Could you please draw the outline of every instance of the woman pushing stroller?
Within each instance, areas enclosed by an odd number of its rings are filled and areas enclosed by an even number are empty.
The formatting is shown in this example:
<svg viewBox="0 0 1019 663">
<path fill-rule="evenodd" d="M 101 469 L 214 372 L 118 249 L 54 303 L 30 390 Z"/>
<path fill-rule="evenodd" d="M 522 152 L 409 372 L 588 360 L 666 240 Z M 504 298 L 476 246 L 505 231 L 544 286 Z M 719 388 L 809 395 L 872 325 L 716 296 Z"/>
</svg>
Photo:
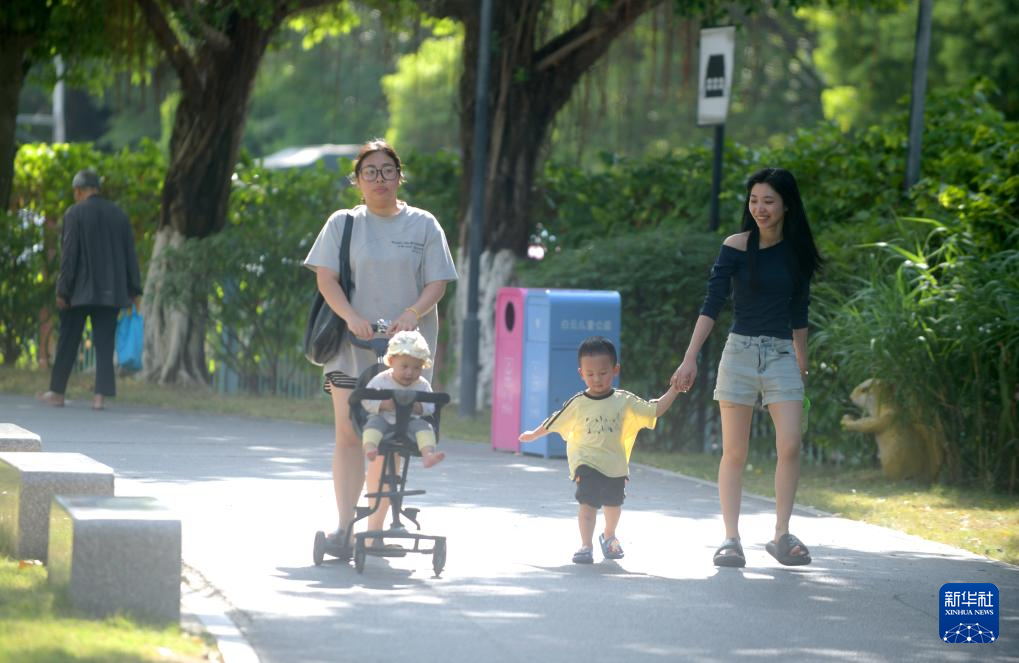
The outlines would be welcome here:
<svg viewBox="0 0 1019 663">
<path fill-rule="evenodd" d="M 363 145 L 355 160 L 352 181 L 362 194 L 363 203 L 350 209 L 340 209 L 328 218 L 303 264 L 315 271 L 319 290 L 332 309 L 347 323 L 348 333 L 366 341 L 374 336 L 370 320 L 392 320 L 387 333 L 419 330 L 430 348 L 436 346 L 438 335 L 438 317 L 436 309 L 448 283 L 458 278 L 443 230 L 433 215 L 410 205 L 396 197 L 403 178 L 401 161 L 395 150 L 383 140 L 373 140 Z M 332 465 L 334 490 L 338 513 L 338 529 L 328 537 L 330 545 L 349 551 L 356 506 L 367 477 L 361 441 L 350 421 L 349 398 L 359 375 L 378 361 L 372 350 L 355 347 L 346 337 L 337 355 L 324 365 L 325 389 L 332 397 L 336 437 Z M 349 301 L 339 283 L 341 238 L 348 219 L 352 226 L 349 261 L 354 288 Z M 383 463 L 378 458 L 368 466 L 367 485 L 377 486 Z M 381 530 L 386 508 L 379 508 L 368 520 L 369 530 Z M 431 379 L 431 368 L 421 368 L 424 379 Z"/>
</svg>

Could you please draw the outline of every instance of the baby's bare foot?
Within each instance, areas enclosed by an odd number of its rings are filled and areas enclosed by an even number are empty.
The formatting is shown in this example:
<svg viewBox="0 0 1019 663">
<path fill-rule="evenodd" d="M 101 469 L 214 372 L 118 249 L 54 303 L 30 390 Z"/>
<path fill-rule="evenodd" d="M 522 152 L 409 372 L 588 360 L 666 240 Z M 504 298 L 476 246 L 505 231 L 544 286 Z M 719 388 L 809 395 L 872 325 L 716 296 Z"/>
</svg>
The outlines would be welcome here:
<svg viewBox="0 0 1019 663">
<path fill-rule="evenodd" d="M 373 461 L 377 458 L 378 454 L 378 448 L 372 447 L 365 450 L 365 456 L 368 461 Z"/>
<path fill-rule="evenodd" d="M 425 468 L 429 468 L 442 461 L 445 457 L 444 452 L 439 451 L 437 452 L 430 452 L 423 454 L 422 459 L 423 465 Z"/>
</svg>

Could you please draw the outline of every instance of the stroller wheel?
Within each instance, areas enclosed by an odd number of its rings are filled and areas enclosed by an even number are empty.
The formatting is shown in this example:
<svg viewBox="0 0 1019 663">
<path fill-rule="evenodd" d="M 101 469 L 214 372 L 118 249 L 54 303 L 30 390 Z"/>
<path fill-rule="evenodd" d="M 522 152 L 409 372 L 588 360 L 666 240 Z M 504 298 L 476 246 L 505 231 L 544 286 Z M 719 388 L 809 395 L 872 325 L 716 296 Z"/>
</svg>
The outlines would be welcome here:
<svg viewBox="0 0 1019 663">
<path fill-rule="evenodd" d="M 433 570 L 436 577 L 440 575 L 444 567 L 446 559 L 446 541 L 444 537 L 436 539 L 432 555 Z"/>
<path fill-rule="evenodd" d="M 319 566 L 323 563 L 325 552 L 325 544 L 326 538 L 324 532 L 318 531 L 315 535 L 313 551 L 313 560 L 315 565 Z"/>
<path fill-rule="evenodd" d="M 358 538 L 355 543 L 354 556 L 354 563 L 355 569 L 359 574 L 363 572 L 365 566 L 366 552 L 365 543 L 363 538 Z"/>
</svg>

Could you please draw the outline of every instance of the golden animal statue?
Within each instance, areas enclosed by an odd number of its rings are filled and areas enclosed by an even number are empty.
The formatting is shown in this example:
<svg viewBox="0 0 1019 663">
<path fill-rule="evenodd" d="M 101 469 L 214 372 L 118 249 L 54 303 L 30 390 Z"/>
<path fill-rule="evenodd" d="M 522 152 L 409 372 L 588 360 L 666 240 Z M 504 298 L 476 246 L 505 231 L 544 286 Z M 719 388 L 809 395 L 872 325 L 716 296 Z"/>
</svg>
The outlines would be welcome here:
<svg viewBox="0 0 1019 663">
<path fill-rule="evenodd" d="M 875 434 L 879 458 L 885 476 L 892 480 L 913 479 L 930 482 L 937 478 L 942 462 L 943 436 L 929 426 L 900 417 L 892 388 L 879 379 L 871 378 L 858 385 L 851 394 L 851 401 L 863 410 L 864 415 L 856 419 L 847 414 L 841 420 L 842 427 L 850 431 Z"/>
</svg>

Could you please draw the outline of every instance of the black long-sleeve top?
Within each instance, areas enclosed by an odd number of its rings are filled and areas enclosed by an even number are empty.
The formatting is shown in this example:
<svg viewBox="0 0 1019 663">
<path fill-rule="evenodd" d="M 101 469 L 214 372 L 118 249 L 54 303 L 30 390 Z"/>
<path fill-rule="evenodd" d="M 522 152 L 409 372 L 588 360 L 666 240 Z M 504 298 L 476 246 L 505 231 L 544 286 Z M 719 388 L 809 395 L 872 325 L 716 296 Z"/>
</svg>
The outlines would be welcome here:
<svg viewBox="0 0 1019 663">
<path fill-rule="evenodd" d="M 73 306 L 91 305 L 124 308 L 131 305 L 131 300 L 142 293 L 142 288 L 133 232 L 128 217 L 117 205 L 98 195 L 94 195 L 71 206 L 65 214 L 63 225 L 61 266 L 57 284 L 57 294 Z"/>
<path fill-rule="evenodd" d="M 790 267 L 788 242 L 783 241 L 758 251 L 756 260 L 757 286 L 756 290 L 751 287 L 747 252 L 723 244 L 712 270 L 701 314 L 716 320 L 731 291 L 734 304 L 734 321 L 730 331 L 741 335 L 754 336 L 763 335 L 787 339 L 792 338 L 792 330 L 807 327 L 809 296 L 809 281 L 796 279 Z"/>
</svg>

